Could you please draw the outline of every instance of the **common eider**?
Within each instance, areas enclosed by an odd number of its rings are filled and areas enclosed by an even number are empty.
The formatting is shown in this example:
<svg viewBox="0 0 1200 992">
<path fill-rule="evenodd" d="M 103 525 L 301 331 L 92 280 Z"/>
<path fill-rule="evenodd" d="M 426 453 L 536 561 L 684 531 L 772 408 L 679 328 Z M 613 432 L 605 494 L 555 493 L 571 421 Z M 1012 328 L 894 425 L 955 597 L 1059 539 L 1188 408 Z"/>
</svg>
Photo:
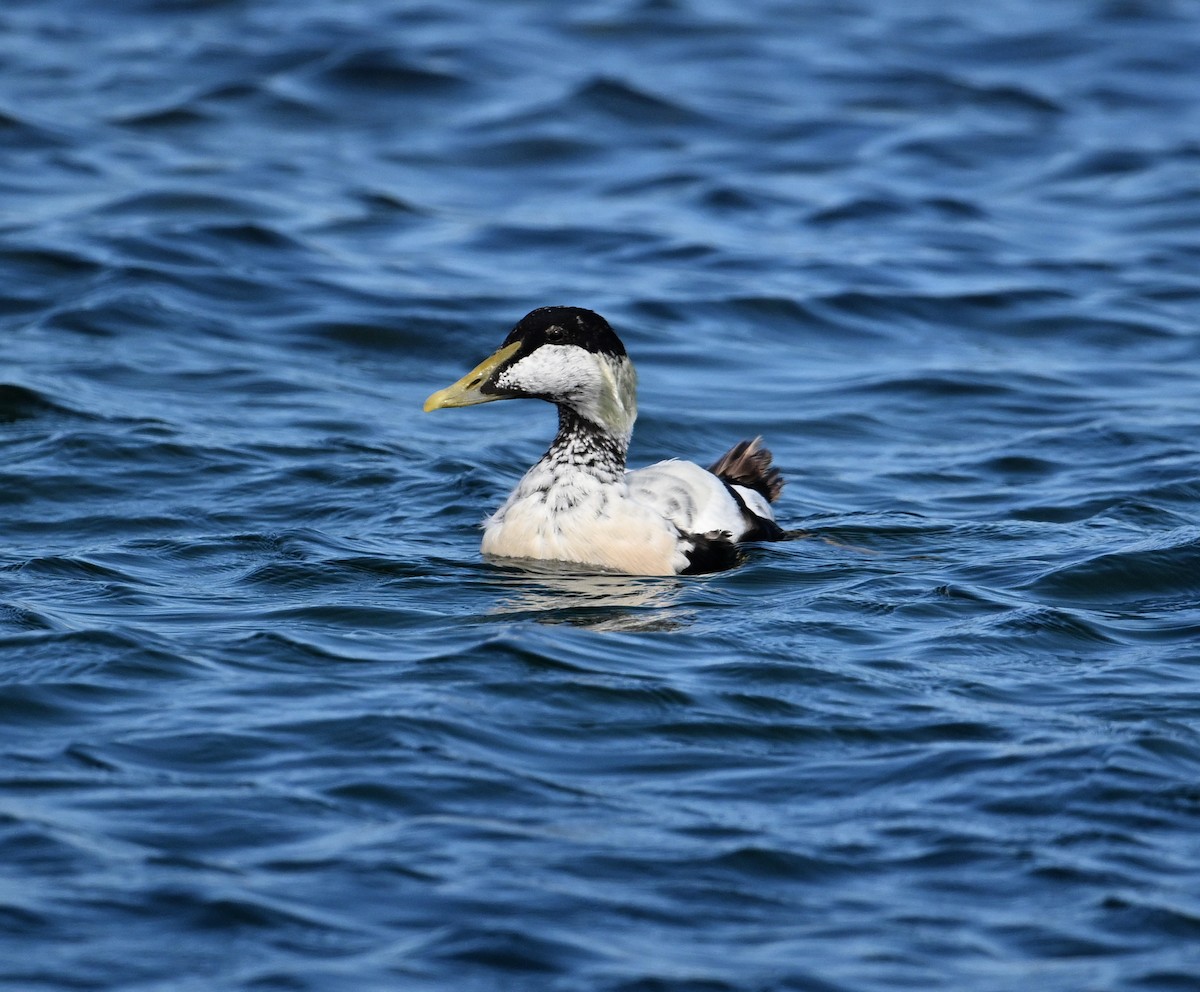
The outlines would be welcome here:
<svg viewBox="0 0 1200 992">
<path fill-rule="evenodd" d="M 784 479 L 759 439 L 741 441 L 708 468 L 674 458 L 627 472 L 626 455 L 636 414 L 636 373 L 621 341 L 601 315 L 578 307 L 551 306 L 535 309 L 518 322 L 499 349 L 453 385 L 432 394 L 424 404 L 425 412 L 515 398 L 536 398 L 554 403 L 558 407 L 559 429 L 547 452 L 524 476 L 502 506 L 485 521 L 482 551 L 491 556 L 571 562 L 636 575 L 663 575 L 717 571 L 737 564 L 739 542 L 777 540 L 784 536 L 770 505 L 779 495 Z"/>
</svg>

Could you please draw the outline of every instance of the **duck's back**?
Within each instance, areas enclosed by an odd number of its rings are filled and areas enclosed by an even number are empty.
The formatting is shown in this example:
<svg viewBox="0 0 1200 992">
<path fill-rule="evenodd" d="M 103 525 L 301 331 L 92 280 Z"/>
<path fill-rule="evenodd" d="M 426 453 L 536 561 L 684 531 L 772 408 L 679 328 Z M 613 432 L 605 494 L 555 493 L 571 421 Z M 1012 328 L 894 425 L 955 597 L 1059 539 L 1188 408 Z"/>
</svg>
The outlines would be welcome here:
<svg viewBox="0 0 1200 992">
<path fill-rule="evenodd" d="M 651 508 L 686 534 L 702 534 L 712 532 L 727 532 L 735 542 L 745 529 L 741 509 L 723 481 L 695 463 L 671 459 L 626 473 L 631 499 Z"/>
<path fill-rule="evenodd" d="M 761 438 L 736 444 L 707 470 L 691 462 L 668 460 L 625 474 L 632 498 L 651 506 L 687 534 L 726 533 L 732 541 L 777 539 L 783 533 L 776 524 L 770 502 L 777 498 L 783 486 L 782 474 L 772 464 L 771 452 L 761 446 Z"/>
</svg>

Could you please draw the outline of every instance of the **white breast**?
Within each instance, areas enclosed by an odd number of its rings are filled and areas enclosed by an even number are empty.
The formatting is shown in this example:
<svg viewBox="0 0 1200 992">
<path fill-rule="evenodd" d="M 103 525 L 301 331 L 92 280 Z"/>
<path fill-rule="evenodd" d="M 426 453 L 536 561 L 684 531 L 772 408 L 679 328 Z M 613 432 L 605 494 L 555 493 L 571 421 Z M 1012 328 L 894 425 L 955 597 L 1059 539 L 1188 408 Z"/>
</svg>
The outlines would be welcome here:
<svg viewBox="0 0 1200 992">
<path fill-rule="evenodd" d="M 557 560 L 596 565 L 634 574 L 653 575 L 675 574 L 686 567 L 685 546 L 675 525 L 650 506 L 630 498 L 629 488 L 623 482 L 605 483 L 581 474 L 542 490 L 528 475 L 504 504 L 486 523 L 481 549 L 487 554 L 509 557 Z"/>
</svg>

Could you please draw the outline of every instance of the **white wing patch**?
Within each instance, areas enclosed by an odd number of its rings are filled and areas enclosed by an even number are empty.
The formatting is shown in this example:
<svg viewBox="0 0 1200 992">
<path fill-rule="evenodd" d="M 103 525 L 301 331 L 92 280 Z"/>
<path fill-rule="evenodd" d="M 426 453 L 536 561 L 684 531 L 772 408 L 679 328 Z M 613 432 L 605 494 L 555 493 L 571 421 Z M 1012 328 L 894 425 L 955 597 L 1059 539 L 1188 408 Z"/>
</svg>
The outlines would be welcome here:
<svg viewBox="0 0 1200 992">
<path fill-rule="evenodd" d="M 759 517 L 770 520 L 775 520 L 774 512 L 768 500 L 758 491 L 734 484 L 733 487 L 741 497 L 750 511 Z"/>
<path fill-rule="evenodd" d="M 668 460 L 625 474 L 631 497 L 636 501 L 651 507 L 685 533 L 700 534 L 716 531 L 726 531 L 735 542 L 749 529 L 741 508 L 720 479 L 694 463 L 676 460 Z M 746 503 L 753 512 L 768 519 L 774 519 L 770 507 L 758 494 L 738 487 L 743 495 L 747 492 L 756 499 Z"/>
</svg>

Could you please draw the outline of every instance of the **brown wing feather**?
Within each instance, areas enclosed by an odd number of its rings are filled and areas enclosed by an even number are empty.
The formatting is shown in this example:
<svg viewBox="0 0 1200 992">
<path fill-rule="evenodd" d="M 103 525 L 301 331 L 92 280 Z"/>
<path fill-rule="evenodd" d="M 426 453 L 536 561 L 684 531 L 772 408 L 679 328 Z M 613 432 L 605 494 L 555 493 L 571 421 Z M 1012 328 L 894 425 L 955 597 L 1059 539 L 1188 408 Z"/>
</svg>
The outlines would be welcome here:
<svg viewBox="0 0 1200 992">
<path fill-rule="evenodd" d="M 772 465 L 772 453 L 762 445 L 762 437 L 757 437 L 752 440 L 741 440 L 709 467 L 709 471 L 728 483 L 746 487 L 760 493 L 770 502 L 777 500 L 783 488 L 784 480 L 781 471 Z"/>
</svg>

